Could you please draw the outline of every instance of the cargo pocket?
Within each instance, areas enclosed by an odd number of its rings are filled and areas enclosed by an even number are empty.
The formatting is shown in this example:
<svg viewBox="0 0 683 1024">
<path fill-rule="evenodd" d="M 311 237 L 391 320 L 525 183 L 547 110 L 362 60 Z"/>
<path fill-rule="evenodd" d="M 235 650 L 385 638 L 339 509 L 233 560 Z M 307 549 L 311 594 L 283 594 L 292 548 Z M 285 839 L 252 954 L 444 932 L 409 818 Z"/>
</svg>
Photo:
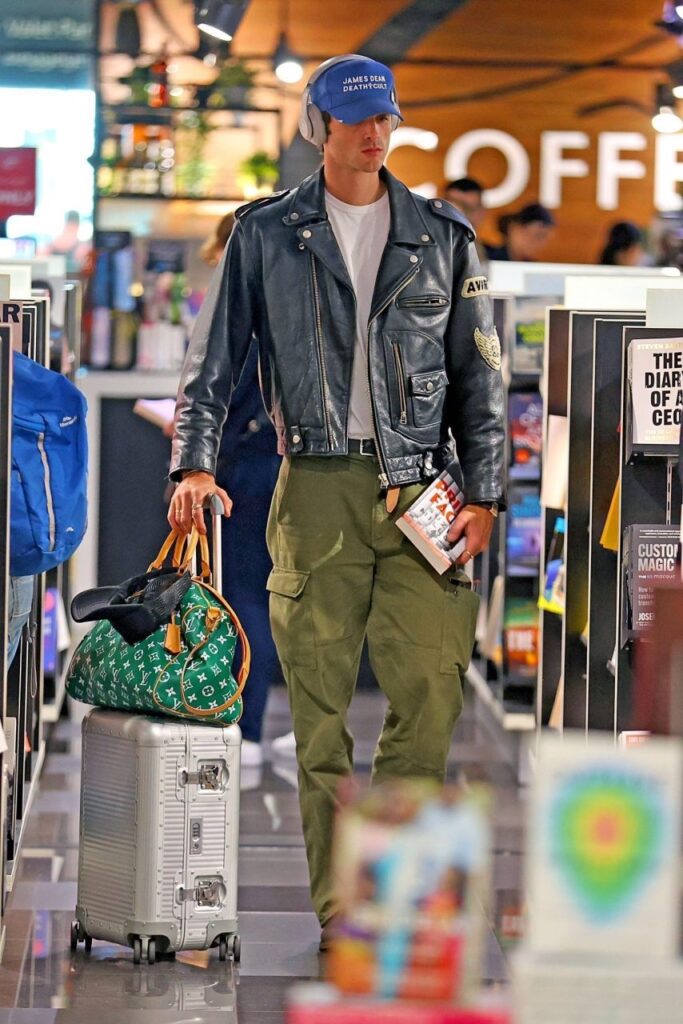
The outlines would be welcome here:
<svg viewBox="0 0 683 1024">
<path fill-rule="evenodd" d="M 306 591 L 311 572 L 283 568 L 275 566 L 271 571 L 266 584 L 267 589 L 270 593 L 270 618 L 273 637 L 280 658 L 284 663 L 294 666 L 312 668 L 317 667 L 317 653 L 314 640 L 310 594 Z"/>
<path fill-rule="evenodd" d="M 440 671 L 446 673 L 459 672 L 462 680 L 469 665 L 474 644 L 477 619 L 480 601 L 479 596 L 473 592 L 470 579 L 465 572 L 446 573 L 446 584 L 443 596 L 443 617 L 441 658 Z"/>
</svg>

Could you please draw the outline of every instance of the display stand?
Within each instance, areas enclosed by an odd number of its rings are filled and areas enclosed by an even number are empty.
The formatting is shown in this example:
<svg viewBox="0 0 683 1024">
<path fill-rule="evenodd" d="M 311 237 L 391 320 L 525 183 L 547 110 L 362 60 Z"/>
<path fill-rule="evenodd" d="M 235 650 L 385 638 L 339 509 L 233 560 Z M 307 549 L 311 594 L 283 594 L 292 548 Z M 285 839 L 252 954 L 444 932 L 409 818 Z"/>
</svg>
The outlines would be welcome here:
<svg viewBox="0 0 683 1024">
<path fill-rule="evenodd" d="M 635 455 L 627 462 L 627 439 L 622 429 L 620 446 L 621 472 L 620 529 L 618 560 L 619 571 L 622 567 L 624 530 L 633 524 L 671 524 L 680 522 L 681 497 L 681 485 L 676 472 L 675 460 L 654 456 L 643 457 Z M 621 624 L 624 618 L 625 589 L 620 585 L 620 596 L 617 611 L 616 629 L 619 640 L 615 669 L 615 687 L 614 726 L 617 732 L 638 727 L 633 720 L 633 644 L 621 644 Z M 623 333 L 622 364 L 622 423 L 626 424 L 628 416 L 628 382 L 626 373 L 628 346 L 634 340 L 662 340 L 683 336 L 683 328 L 626 327 Z"/>
<path fill-rule="evenodd" d="M 569 354 L 570 311 L 559 307 L 550 307 L 547 312 L 547 324 L 543 390 L 545 398 L 543 439 L 544 450 L 548 450 L 549 416 L 566 418 Z M 558 692 L 561 677 L 562 655 L 562 619 L 557 613 L 541 609 L 539 619 L 539 660 L 536 702 L 537 723 L 543 726 L 548 724 Z M 563 513 L 562 507 L 547 507 L 542 501 L 541 514 L 541 553 L 539 570 L 542 587 L 546 574 L 546 561 L 557 516 Z M 549 465 L 544 471 L 557 472 L 557 468 Z"/>
<path fill-rule="evenodd" d="M 593 363 L 590 502 L 588 536 L 588 639 L 586 691 L 588 729 L 614 729 L 614 671 L 610 668 L 617 638 L 615 627 L 619 575 L 616 553 L 603 547 L 601 540 L 616 485 L 620 477 L 620 441 L 623 333 L 626 326 L 642 323 L 643 315 L 633 313 L 627 320 L 598 318 L 595 323 Z"/>
</svg>

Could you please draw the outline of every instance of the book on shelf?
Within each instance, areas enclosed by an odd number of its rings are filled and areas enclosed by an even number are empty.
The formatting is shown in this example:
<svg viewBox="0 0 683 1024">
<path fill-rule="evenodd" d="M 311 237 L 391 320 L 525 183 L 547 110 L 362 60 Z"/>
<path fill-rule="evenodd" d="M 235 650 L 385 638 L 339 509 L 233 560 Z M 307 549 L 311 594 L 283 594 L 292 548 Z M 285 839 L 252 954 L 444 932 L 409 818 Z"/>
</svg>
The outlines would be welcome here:
<svg viewBox="0 0 683 1024">
<path fill-rule="evenodd" d="M 633 455 L 678 456 L 683 407 L 683 338 L 632 340 L 628 349 L 628 390 L 626 444 L 626 457 L 629 461 Z"/>
<path fill-rule="evenodd" d="M 655 589 L 660 585 L 677 579 L 679 575 L 680 528 L 676 525 L 637 525 L 628 526 L 624 531 L 622 546 L 622 582 L 624 594 L 622 605 L 622 646 L 627 642 L 643 636 L 654 624 Z"/>
<path fill-rule="evenodd" d="M 149 422 L 162 429 L 173 424 L 175 414 L 176 400 L 172 398 L 160 399 L 141 399 L 136 400 L 133 409 L 134 413 L 149 421 Z"/>
<path fill-rule="evenodd" d="M 505 605 L 503 641 L 506 675 L 513 680 L 531 680 L 536 678 L 538 666 L 538 610 L 535 601 L 527 598 L 508 598 Z"/>
<path fill-rule="evenodd" d="M 541 508 L 538 487 L 515 485 L 510 490 L 507 518 L 506 550 L 507 558 L 507 573 L 511 576 L 529 576 L 538 571 L 541 542 Z"/>
<path fill-rule="evenodd" d="M 510 465 L 508 475 L 510 479 L 522 478 L 529 479 L 536 479 L 540 477 L 541 462 L 543 409 L 540 392 L 510 392 L 508 404 L 508 416 L 510 436 Z"/>
<path fill-rule="evenodd" d="M 536 375 L 542 370 L 545 336 L 546 306 L 552 303 L 548 298 L 540 297 L 519 296 L 514 299 L 515 330 L 511 364 L 511 368 L 514 373 Z"/>
<path fill-rule="evenodd" d="M 452 567 L 461 553 L 465 550 L 466 542 L 464 536 L 456 545 L 451 546 L 447 539 L 448 530 L 464 505 L 464 496 L 458 484 L 449 471 L 445 470 L 426 488 L 397 521 L 396 525 L 415 546 L 438 573 L 442 574 Z"/>
</svg>

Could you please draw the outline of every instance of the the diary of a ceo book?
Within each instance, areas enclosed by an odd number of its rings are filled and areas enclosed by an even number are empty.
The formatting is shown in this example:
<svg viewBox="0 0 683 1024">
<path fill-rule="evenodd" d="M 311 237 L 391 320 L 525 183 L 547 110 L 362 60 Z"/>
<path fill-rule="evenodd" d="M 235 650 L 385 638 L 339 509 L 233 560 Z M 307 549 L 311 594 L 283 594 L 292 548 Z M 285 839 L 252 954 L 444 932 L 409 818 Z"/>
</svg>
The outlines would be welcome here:
<svg viewBox="0 0 683 1024">
<path fill-rule="evenodd" d="M 451 475 L 446 469 L 429 485 L 397 521 L 397 526 L 414 545 L 438 573 L 442 574 L 452 567 L 467 544 L 464 537 L 452 548 L 447 540 L 448 529 L 464 505 L 464 495 Z"/>
</svg>

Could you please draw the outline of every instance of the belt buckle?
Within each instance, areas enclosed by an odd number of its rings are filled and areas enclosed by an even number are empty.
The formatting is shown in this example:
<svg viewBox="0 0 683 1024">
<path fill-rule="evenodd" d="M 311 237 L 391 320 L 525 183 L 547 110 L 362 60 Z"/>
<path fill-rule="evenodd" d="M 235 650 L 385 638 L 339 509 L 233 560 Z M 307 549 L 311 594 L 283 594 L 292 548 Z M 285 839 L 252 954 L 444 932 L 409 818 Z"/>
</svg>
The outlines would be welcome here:
<svg viewBox="0 0 683 1024">
<path fill-rule="evenodd" d="M 371 445 L 374 449 L 374 441 L 371 439 L 360 439 L 359 446 L 359 453 L 364 456 L 374 457 L 375 453 L 374 450 L 366 451 L 365 446 L 366 444 Z"/>
</svg>

